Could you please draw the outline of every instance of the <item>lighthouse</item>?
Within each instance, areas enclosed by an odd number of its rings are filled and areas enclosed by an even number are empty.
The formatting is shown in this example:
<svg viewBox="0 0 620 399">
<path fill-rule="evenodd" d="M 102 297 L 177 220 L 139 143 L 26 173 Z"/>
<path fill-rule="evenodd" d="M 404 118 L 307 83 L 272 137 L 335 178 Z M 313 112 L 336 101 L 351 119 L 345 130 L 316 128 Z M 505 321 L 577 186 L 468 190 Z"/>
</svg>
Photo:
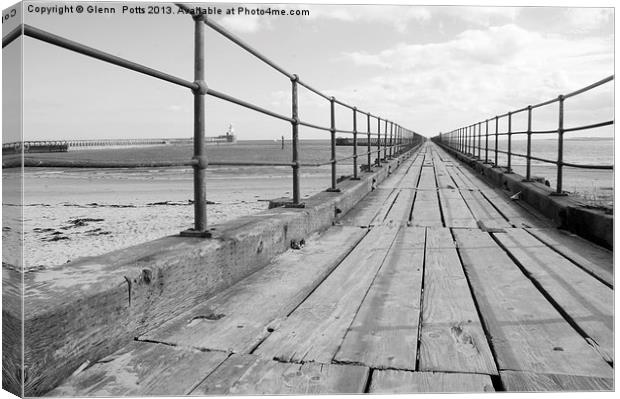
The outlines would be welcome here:
<svg viewBox="0 0 620 399">
<path fill-rule="evenodd" d="M 232 123 L 230 123 L 228 129 L 226 133 L 226 141 L 229 142 L 235 142 L 236 140 L 236 138 L 234 134 L 234 128 Z"/>
</svg>

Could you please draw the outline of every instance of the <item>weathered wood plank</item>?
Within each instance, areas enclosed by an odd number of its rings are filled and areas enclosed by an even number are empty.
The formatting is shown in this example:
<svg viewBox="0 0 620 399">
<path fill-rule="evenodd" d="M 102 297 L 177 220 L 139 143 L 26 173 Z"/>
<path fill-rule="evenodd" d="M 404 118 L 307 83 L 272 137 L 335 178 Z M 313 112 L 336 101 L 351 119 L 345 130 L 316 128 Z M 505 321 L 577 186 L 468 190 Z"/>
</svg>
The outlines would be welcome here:
<svg viewBox="0 0 620 399">
<path fill-rule="evenodd" d="M 473 191 L 461 190 L 461 194 L 478 223 L 479 227 L 485 229 L 500 229 L 513 227 L 505 219 L 479 191 Z"/>
<path fill-rule="evenodd" d="M 269 334 L 270 324 L 281 318 L 285 317 L 302 302 L 316 286 L 320 284 L 365 235 L 366 230 L 355 227 L 336 226 L 329 229 L 319 237 L 308 240 L 305 247 L 300 250 L 290 250 L 279 256 L 269 265 L 215 296 L 166 323 L 160 327 L 140 337 L 142 339 L 202 349 L 241 352 L 250 351 Z"/>
<path fill-rule="evenodd" d="M 382 187 L 376 189 L 367 195 L 338 221 L 339 225 L 369 227 L 377 217 L 377 216 L 382 208 L 389 209 L 395 198 L 398 193 L 398 190 L 393 188 L 380 188 Z"/>
<path fill-rule="evenodd" d="M 341 346 L 335 357 L 335 361 L 360 364 L 376 368 L 394 368 L 414 370 L 416 362 L 417 344 L 424 251 L 425 228 L 403 228 L 399 233 L 382 267 L 374 281 L 345 337 Z"/>
<path fill-rule="evenodd" d="M 360 243 L 322 284 L 285 320 L 275 330 L 254 352 L 260 355 L 285 361 L 314 361 L 324 363 L 331 362 L 343 339 L 347 329 L 351 323 L 372 281 L 383 263 L 400 227 L 392 225 L 381 225 L 373 228 Z"/>
<path fill-rule="evenodd" d="M 417 177 L 416 170 L 419 175 L 419 169 L 421 165 L 421 161 L 422 156 L 418 153 L 411 158 L 405 161 L 400 167 L 381 183 L 381 188 L 414 188 Z M 420 161 L 417 161 L 419 157 Z"/>
<path fill-rule="evenodd" d="M 453 393 L 476 392 L 493 392 L 494 390 L 490 377 L 487 375 L 473 374 L 449 373 L 411 372 L 407 371 L 393 370 L 378 370 L 373 372 L 369 393 L 386 394 L 413 393 Z"/>
<path fill-rule="evenodd" d="M 234 354 L 228 359 L 201 383 L 191 394 L 203 396 L 208 395 L 302 395 L 363 393 L 369 374 L 369 369 L 361 366 L 311 363 L 302 364 L 284 363 L 262 358 L 252 355 L 242 355 Z"/>
<path fill-rule="evenodd" d="M 488 374 L 497 374 L 495 363 L 480 322 L 474 302 L 449 230 L 445 228 L 428 228 L 427 234 L 426 257 L 424 275 L 424 294 L 420 344 L 419 371 L 443 371 Z"/>
<path fill-rule="evenodd" d="M 447 170 L 448 167 L 451 167 L 451 164 L 447 165 L 443 160 L 442 162 L 438 156 L 435 163 L 435 172 L 437 183 L 439 188 L 448 188 L 452 189 L 457 187 L 456 183 L 453 180 Z"/>
<path fill-rule="evenodd" d="M 395 200 L 392 206 L 389 210 L 382 222 L 383 223 L 392 223 L 397 224 L 406 225 L 409 220 L 410 215 L 414 199 L 415 193 L 416 193 L 414 189 L 401 189 L 398 196 Z"/>
<path fill-rule="evenodd" d="M 424 166 L 421 168 L 421 172 L 417 188 L 426 190 L 431 189 L 436 189 L 437 187 L 435 179 L 434 170 L 432 166 Z"/>
<path fill-rule="evenodd" d="M 370 223 L 372 225 L 376 225 L 390 221 L 400 223 L 406 223 L 411 209 L 411 204 L 413 201 L 413 197 L 415 194 L 412 189 L 394 188 L 394 194 L 389 202 L 387 201 L 383 204 Z M 412 182 L 408 185 L 413 186 L 420 172 L 420 166 L 414 164 L 403 179 Z M 393 211 L 393 207 L 407 214 L 397 215 L 397 211 Z M 388 213 L 392 213 L 391 214 L 388 220 Z M 404 205 L 404 202 L 408 202 L 408 205 Z"/>
<path fill-rule="evenodd" d="M 590 377 L 584 376 L 562 375 L 544 374 L 514 371 L 501 371 L 500 376 L 503 385 L 506 390 L 512 392 L 545 392 L 574 391 L 612 391 L 614 388 L 614 381 L 610 378 Z"/>
<path fill-rule="evenodd" d="M 459 192 L 457 189 L 439 189 L 439 195 L 442 213 L 443 214 L 446 227 L 463 228 L 477 228 L 477 223 Z"/>
<path fill-rule="evenodd" d="M 578 375 L 611 378 L 613 370 L 600 356 L 570 325 L 523 274 L 507 255 L 492 239 L 488 233 L 473 229 L 453 229 L 462 260 L 484 323 L 491 337 L 494 351 L 500 370 L 530 371 L 538 373 Z"/>
<path fill-rule="evenodd" d="M 565 256 L 580 266 L 611 286 L 614 287 L 613 274 L 614 265 L 612 252 L 589 242 L 580 237 L 565 231 L 555 229 L 526 229 L 540 240 Z"/>
<path fill-rule="evenodd" d="M 414 226 L 431 227 L 439 227 L 443 226 L 440 210 L 439 199 L 436 191 L 432 189 L 430 190 L 418 190 L 414 201 L 411 219 L 411 224 Z"/>
<path fill-rule="evenodd" d="M 78 396 L 123 396 L 186 395 L 229 356 L 223 352 L 205 352 L 183 349 L 166 345 L 134 341 L 122 349 L 96 362 L 84 370 L 72 376 L 58 387 L 51 391 L 46 395 L 63 397 Z"/>
<path fill-rule="evenodd" d="M 466 166 L 458 166 L 459 172 L 466 176 L 474 187 L 478 189 L 515 227 L 554 227 L 551 223 L 537 214 L 531 212 L 531 210 L 525 208 L 521 205 L 509 199 L 508 195 L 500 189 L 492 187 L 480 176 Z"/>
<path fill-rule="evenodd" d="M 494 234 L 502 244 L 542 288 L 579 327 L 583 331 L 593 340 L 594 344 L 606 361 L 613 362 L 614 356 L 613 350 L 614 338 L 613 329 L 614 319 L 613 305 L 614 299 L 613 290 L 581 269 L 522 229 L 506 229 L 504 233 Z"/>
<path fill-rule="evenodd" d="M 456 183 L 459 189 L 464 190 L 477 190 L 478 186 L 472 183 L 473 182 L 459 171 L 462 169 L 457 166 L 450 167 L 445 168 L 449 174 Z"/>
</svg>

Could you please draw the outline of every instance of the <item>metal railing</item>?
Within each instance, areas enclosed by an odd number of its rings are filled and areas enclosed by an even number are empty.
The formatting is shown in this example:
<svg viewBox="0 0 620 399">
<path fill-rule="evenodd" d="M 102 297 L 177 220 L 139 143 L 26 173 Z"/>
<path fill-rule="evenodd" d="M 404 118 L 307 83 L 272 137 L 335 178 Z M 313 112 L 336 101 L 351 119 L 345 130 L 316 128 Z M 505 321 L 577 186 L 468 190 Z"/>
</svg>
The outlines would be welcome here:
<svg viewBox="0 0 620 399">
<path fill-rule="evenodd" d="M 614 121 L 612 120 L 569 128 L 565 128 L 564 123 L 565 116 L 564 105 L 566 99 L 573 97 L 615 80 L 612 75 L 590 85 L 565 95 L 560 95 L 556 98 L 500 115 L 435 136 L 432 140 L 466 155 L 482 160 L 481 150 L 484 150 L 484 163 L 491 164 L 495 167 L 499 167 L 498 154 L 507 154 L 506 173 L 512 173 L 512 156 L 526 158 L 526 172 L 525 181 L 531 181 L 531 161 L 533 160 L 556 165 L 557 173 L 557 178 L 555 190 L 551 195 L 565 195 L 562 189 L 563 173 L 563 167 L 568 167 L 588 169 L 613 170 L 613 165 L 576 164 L 564 161 L 564 133 L 593 129 L 613 125 Z M 557 129 L 532 131 L 532 110 L 558 102 L 558 120 Z M 532 156 L 532 136 L 537 134 L 557 134 L 557 156 L 555 160 Z M 527 135 L 526 154 L 512 152 L 512 137 L 518 135 Z M 527 129 L 523 131 L 513 131 L 512 123 L 514 115 L 527 111 Z M 507 136 L 507 151 L 498 149 L 498 136 Z M 489 123 L 494 124 L 494 143 L 493 148 L 489 148 Z M 499 120 L 503 118 L 507 118 L 507 131 L 499 132 Z M 493 161 L 489 161 L 489 150 L 495 153 Z M 484 136 L 484 143 L 480 142 Z M 484 124 L 484 134 L 482 128 Z"/>
<path fill-rule="evenodd" d="M 210 165 L 231 165 L 292 166 L 293 195 L 291 207 L 303 207 L 300 198 L 300 168 L 331 165 L 331 184 L 327 191 L 339 192 L 336 170 L 339 161 L 353 159 L 353 179 L 358 179 L 358 157 L 367 156 L 367 170 L 372 171 L 372 154 L 377 154 L 375 166 L 380 167 L 381 162 L 410 149 L 425 140 L 422 136 L 393 122 L 364 111 L 326 95 L 303 81 L 295 74 L 289 72 L 211 19 L 198 7 L 190 7 L 184 4 L 175 4 L 181 9 L 192 16 L 194 23 L 194 81 L 189 81 L 67 39 L 23 23 L 3 37 L 3 48 L 22 35 L 26 36 L 128 69 L 190 89 L 194 98 L 194 132 L 193 136 L 194 152 L 193 158 L 185 162 L 159 162 L 166 166 L 192 166 L 194 170 L 194 227 L 180 234 L 191 236 L 209 236 L 207 228 L 205 170 L 209 164 L 205 151 L 205 130 L 206 124 L 205 95 L 209 95 L 284 121 L 290 122 L 292 127 L 292 162 L 217 162 Z M 286 77 L 291 81 L 291 101 L 292 111 L 290 116 L 280 114 L 208 87 L 205 78 L 205 26 L 211 28 L 250 53 Z M 331 157 L 329 161 L 322 163 L 301 163 L 299 157 L 299 126 L 317 129 L 330 132 Z M 299 119 L 298 89 L 299 85 L 330 102 L 330 126 L 319 126 Z M 336 133 L 353 134 L 353 156 L 336 158 Z M 341 130 L 336 127 L 336 104 L 352 110 L 353 130 Z M 364 133 L 358 131 L 357 122 L 360 115 L 367 118 L 367 152 L 358 153 L 357 136 Z M 371 126 L 371 118 L 377 119 L 377 130 L 373 133 Z M 371 138 L 374 134 L 377 144 L 376 150 L 371 148 Z M 381 121 L 384 121 L 383 140 L 381 138 Z M 383 145 L 383 159 L 380 157 Z M 129 166 L 125 161 L 123 167 Z"/>
</svg>

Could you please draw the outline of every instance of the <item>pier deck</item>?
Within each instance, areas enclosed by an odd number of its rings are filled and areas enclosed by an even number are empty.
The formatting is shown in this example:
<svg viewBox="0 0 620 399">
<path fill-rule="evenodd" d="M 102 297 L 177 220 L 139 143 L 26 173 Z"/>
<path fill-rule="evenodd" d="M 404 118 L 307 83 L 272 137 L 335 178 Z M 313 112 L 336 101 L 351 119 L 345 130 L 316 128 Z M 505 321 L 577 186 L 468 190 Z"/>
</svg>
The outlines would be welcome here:
<svg viewBox="0 0 620 399">
<path fill-rule="evenodd" d="M 287 394 L 518 391 L 613 390 L 613 260 L 610 252 L 557 229 L 528 208 L 485 183 L 435 145 L 429 142 L 335 225 L 320 235 L 308 238 L 304 248 L 283 253 L 264 268 L 163 325 L 140 336 L 117 352 L 83 368 L 47 395 L 59 396 L 128 395 Z"/>
</svg>

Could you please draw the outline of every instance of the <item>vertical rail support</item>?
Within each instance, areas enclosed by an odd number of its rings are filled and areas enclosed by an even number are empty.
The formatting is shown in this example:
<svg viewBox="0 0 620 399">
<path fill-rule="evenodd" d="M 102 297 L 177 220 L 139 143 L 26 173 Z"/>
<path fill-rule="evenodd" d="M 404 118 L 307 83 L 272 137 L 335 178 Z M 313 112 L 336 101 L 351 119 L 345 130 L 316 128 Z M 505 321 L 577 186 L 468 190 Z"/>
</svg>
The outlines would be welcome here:
<svg viewBox="0 0 620 399">
<path fill-rule="evenodd" d="M 526 176 L 524 180 L 526 182 L 531 182 L 531 147 L 532 125 L 532 106 L 528 104 L 527 111 L 527 137 L 526 160 Z"/>
<path fill-rule="evenodd" d="M 341 192 L 337 187 L 337 172 L 336 149 L 336 143 L 335 108 L 335 98 L 331 96 L 330 100 L 330 104 L 331 124 L 330 131 L 331 163 L 331 187 L 325 191 L 332 192 Z"/>
<path fill-rule="evenodd" d="M 390 138 L 389 145 L 390 143 L 389 158 L 392 159 L 393 157 L 393 139 L 394 123 L 392 122 L 390 122 Z"/>
<path fill-rule="evenodd" d="M 482 137 L 481 128 L 481 122 L 479 122 L 478 125 L 478 158 L 480 161 L 481 157 L 481 135 Z"/>
<path fill-rule="evenodd" d="M 377 135 L 377 167 L 381 167 L 381 134 L 380 130 L 381 120 L 378 116 L 377 118 L 377 126 L 378 130 Z"/>
<path fill-rule="evenodd" d="M 559 103 L 558 131 L 558 145 L 557 168 L 557 176 L 556 191 L 551 195 L 561 196 L 566 194 L 562 191 L 563 168 L 563 146 L 564 124 L 564 102 L 565 98 L 564 95 L 559 95 L 558 99 Z"/>
<path fill-rule="evenodd" d="M 371 144 L 371 114 L 367 112 L 367 162 L 368 172 L 371 172 L 372 170 L 371 149 L 372 151 Z"/>
<path fill-rule="evenodd" d="M 497 115 L 495 118 L 495 147 L 494 164 L 493 168 L 499 167 L 498 164 L 498 134 L 499 122 L 499 118 Z"/>
<path fill-rule="evenodd" d="M 384 154 L 383 159 L 386 163 L 387 159 L 387 151 L 388 131 L 388 121 L 387 119 L 383 122 L 385 122 L 384 129 L 385 136 L 384 137 L 383 150 Z"/>
<path fill-rule="evenodd" d="M 357 133 L 358 135 L 357 126 L 357 107 L 353 107 L 353 176 L 352 180 L 359 180 L 358 173 L 358 155 L 357 150 L 358 140 Z"/>
<path fill-rule="evenodd" d="M 489 119 L 485 120 L 485 159 L 484 163 L 486 164 L 490 163 L 488 161 L 488 142 L 489 124 L 488 126 Z"/>
<path fill-rule="evenodd" d="M 512 112 L 508 112 L 508 129 L 507 136 L 508 134 L 507 153 L 508 151 L 507 158 L 507 168 L 505 172 L 503 173 L 514 173 L 512 172 L 511 163 L 511 147 L 512 125 Z"/>
<path fill-rule="evenodd" d="M 299 171 L 300 167 L 299 162 L 299 125 L 298 102 L 298 76 L 294 74 L 291 78 L 292 92 L 292 147 L 293 191 L 293 199 L 292 204 L 285 204 L 286 207 L 304 208 L 304 204 L 300 202 L 300 182 Z"/>
<path fill-rule="evenodd" d="M 194 228 L 180 232 L 180 236 L 199 237 L 209 237 L 212 235 L 207 230 L 206 193 L 206 185 L 205 178 L 208 161 L 205 151 L 205 128 L 206 122 L 205 99 L 208 89 L 205 80 L 205 26 L 202 15 L 194 15 L 193 18 L 195 23 L 194 42 L 194 81 L 196 88 L 192 89 L 194 97 L 194 154 L 193 159 L 194 179 Z"/>
</svg>

